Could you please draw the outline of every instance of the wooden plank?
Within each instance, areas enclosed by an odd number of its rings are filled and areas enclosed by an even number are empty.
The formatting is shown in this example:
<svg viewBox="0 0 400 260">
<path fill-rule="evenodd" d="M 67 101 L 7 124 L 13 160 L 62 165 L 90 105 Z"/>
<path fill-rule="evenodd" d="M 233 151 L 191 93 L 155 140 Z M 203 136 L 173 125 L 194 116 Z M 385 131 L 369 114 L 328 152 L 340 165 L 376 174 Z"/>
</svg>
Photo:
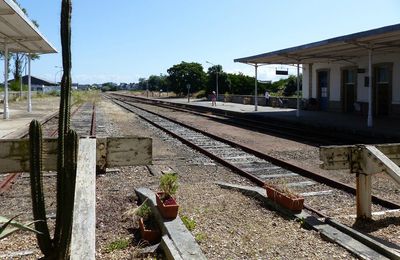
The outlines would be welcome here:
<svg viewBox="0 0 400 260">
<path fill-rule="evenodd" d="M 76 184 L 72 231 L 71 244 L 71 260 L 81 260 L 79 259 L 95 260 L 95 227 L 96 220 L 95 216 L 96 192 L 96 141 L 95 139 L 80 139 L 79 144 L 77 168 Z"/>
<path fill-rule="evenodd" d="M 29 139 L 6 139 L 4 140 L 0 140 L 0 172 L 4 173 L 13 172 L 29 172 Z M 44 139 L 42 149 L 43 147 L 43 170 L 46 171 L 56 170 L 57 166 L 57 139 L 53 138 L 51 139 Z"/>
<path fill-rule="evenodd" d="M 114 137 L 110 138 L 98 138 L 97 141 L 96 165 L 101 169 L 105 169 L 107 167 L 115 167 L 133 165 L 144 165 L 151 164 L 152 160 L 152 139 L 143 137 Z M 29 139 L 2 139 L 0 142 L 0 173 L 19 172 L 29 172 Z M 57 167 L 57 138 L 47 138 L 43 140 L 43 171 L 54 171 Z"/>
<path fill-rule="evenodd" d="M 350 169 L 350 162 L 352 150 L 358 147 L 363 147 L 363 145 L 349 145 L 347 146 L 324 146 L 320 147 L 320 159 L 323 163 L 320 167 L 327 170 L 342 169 Z M 376 148 L 384 154 L 397 165 L 400 165 L 400 144 L 383 144 L 381 145 L 376 145 Z"/>
<path fill-rule="evenodd" d="M 327 170 L 340 169 L 348 169 L 350 168 L 350 164 L 349 162 L 352 148 L 355 148 L 355 146 L 322 146 L 324 147 L 320 147 L 320 159 L 323 163 L 320 167 Z"/>
<path fill-rule="evenodd" d="M 151 164 L 152 160 L 152 139 L 143 137 L 120 137 L 116 138 L 107 138 L 107 167 L 127 166 L 138 165 L 144 165 Z"/>
<path fill-rule="evenodd" d="M 364 172 L 369 173 L 376 173 L 384 171 L 391 177 L 400 185 L 400 167 L 392 161 L 384 154 L 374 146 L 366 146 L 365 149 L 364 157 L 368 157 L 360 163 L 362 168 Z"/>
</svg>

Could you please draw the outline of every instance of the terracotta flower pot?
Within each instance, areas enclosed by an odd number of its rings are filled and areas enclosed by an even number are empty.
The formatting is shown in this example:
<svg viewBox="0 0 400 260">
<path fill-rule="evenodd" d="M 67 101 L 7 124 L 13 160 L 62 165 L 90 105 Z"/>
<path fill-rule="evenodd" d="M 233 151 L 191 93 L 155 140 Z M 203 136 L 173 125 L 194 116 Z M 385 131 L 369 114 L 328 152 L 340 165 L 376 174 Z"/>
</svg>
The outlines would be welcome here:
<svg viewBox="0 0 400 260">
<path fill-rule="evenodd" d="M 298 213 L 302 211 L 304 202 L 304 198 L 292 194 L 288 194 L 273 186 L 269 184 L 265 184 L 264 187 L 265 187 L 268 198 L 277 203 L 283 207 L 288 209 L 295 213 Z"/>
<path fill-rule="evenodd" d="M 177 217 L 178 213 L 179 206 L 173 198 L 169 198 L 169 200 L 170 204 L 166 205 L 163 202 L 161 198 L 162 197 L 164 193 L 162 192 L 157 192 L 156 195 L 156 200 L 157 206 L 162 216 L 166 219 L 174 219 Z"/>
<path fill-rule="evenodd" d="M 160 239 L 161 235 L 159 230 L 155 230 L 147 229 L 144 223 L 143 218 L 141 218 L 140 217 L 139 222 L 140 231 L 142 239 L 148 241 L 149 243 L 158 242 Z"/>
</svg>

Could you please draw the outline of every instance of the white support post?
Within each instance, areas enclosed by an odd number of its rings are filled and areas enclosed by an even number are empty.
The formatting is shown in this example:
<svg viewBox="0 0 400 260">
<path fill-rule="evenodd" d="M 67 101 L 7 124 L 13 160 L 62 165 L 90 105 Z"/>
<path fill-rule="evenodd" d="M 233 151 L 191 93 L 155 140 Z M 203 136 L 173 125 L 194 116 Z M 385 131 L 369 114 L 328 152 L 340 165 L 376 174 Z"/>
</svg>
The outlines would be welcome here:
<svg viewBox="0 0 400 260">
<path fill-rule="evenodd" d="M 216 103 L 217 105 L 219 94 L 219 85 L 218 81 L 219 83 L 218 75 L 219 71 L 218 70 L 219 67 L 217 65 L 216 70 L 217 68 L 216 75 Z"/>
<path fill-rule="evenodd" d="M 255 111 L 258 111 L 258 97 L 257 99 L 258 93 L 258 83 L 257 85 L 258 81 L 257 77 L 258 69 L 258 65 L 259 64 L 255 63 L 255 92 L 254 97 Z"/>
<path fill-rule="evenodd" d="M 31 56 L 29 53 L 28 58 L 28 112 L 32 112 L 31 94 Z"/>
<path fill-rule="evenodd" d="M 373 126 L 372 109 L 372 48 L 369 48 L 368 51 L 368 63 L 369 61 L 368 70 L 368 85 L 369 89 L 368 96 L 368 120 L 367 125 L 368 127 L 372 127 Z"/>
<path fill-rule="evenodd" d="M 356 181 L 357 189 L 356 193 L 357 201 L 357 218 L 367 219 L 371 219 L 372 216 L 371 211 L 372 202 L 371 195 L 371 175 L 364 174 L 360 173 L 361 174 L 357 174 Z"/>
<path fill-rule="evenodd" d="M 8 97 L 9 99 L 8 92 L 8 47 L 6 43 L 5 42 L 4 49 L 4 111 L 3 118 L 5 119 L 9 119 L 9 114 Z"/>
<path fill-rule="evenodd" d="M 296 117 L 299 117 L 300 115 L 300 105 L 299 94 L 300 88 L 299 71 L 299 60 L 297 63 L 297 81 L 296 79 L 297 83 L 297 104 Z"/>
</svg>

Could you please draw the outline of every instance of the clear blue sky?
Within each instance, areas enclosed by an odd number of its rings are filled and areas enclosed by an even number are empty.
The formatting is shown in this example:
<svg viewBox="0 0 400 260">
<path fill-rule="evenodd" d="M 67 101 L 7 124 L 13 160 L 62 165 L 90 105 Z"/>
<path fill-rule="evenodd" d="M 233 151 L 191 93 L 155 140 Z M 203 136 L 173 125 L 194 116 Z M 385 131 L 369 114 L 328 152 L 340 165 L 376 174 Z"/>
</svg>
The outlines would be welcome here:
<svg viewBox="0 0 400 260">
<path fill-rule="evenodd" d="M 305 0 L 301 1 L 291 0 L 268 1 L 264 0 L 117 0 L 110 1 L 102 0 L 73 0 L 72 29 L 73 81 L 80 83 L 101 83 L 109 81 L 120 82 L 137 82 L 138 78 L 161 73 L 166 74 L 169 67 L 182 61 L 202 63 L 206 71 L 210 65 L 206 64 L 206 60 L 216 64 L 221 64 L 226 72 L 241 72 L 254 76 L 253 67 L 233 62 L 233 59 L 300 45 L 333 37 L 400 23 L 400 0 Z M 29 17 L 38 21 L 40 30 L 51 43 L 60 51 L 59 21 L 61 0 L 19 0 L 20 4 L 28 11 Z M 54 66 L 61 66 L 61 54 L 42 55 L 40 60 L 33 63 L 32 74 L 54 81 L 58 69 Z M 274 67 L 260 67 L 259 78 L 263 80 L 275 80 Z"/>
</svg>

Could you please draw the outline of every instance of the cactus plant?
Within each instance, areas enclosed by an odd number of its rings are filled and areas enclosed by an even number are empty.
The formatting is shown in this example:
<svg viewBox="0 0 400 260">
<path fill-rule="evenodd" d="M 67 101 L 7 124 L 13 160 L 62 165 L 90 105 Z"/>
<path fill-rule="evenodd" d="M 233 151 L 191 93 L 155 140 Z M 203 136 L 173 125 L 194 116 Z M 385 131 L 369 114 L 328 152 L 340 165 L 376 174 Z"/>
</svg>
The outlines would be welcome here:
<svg viewBox="0 0 400 260">
<path fill-rule="evenodd" d="M 43 234 L 37 237 L 39 246 L 46 259 L 69 259 L 69 248 L 72 230 L 72 220 L 74 200 L 76 173 L 77 157 L 78 137 L 75 131 L 70 130 L 70 117 L 71 67 L 71 30 L 70 26 L 71 22 L 71 13 L 72 7 L 71 0 L 62 0 L 61 21 L 61 35 L 63 66 L 63 73 L 61 85 L 61 95 L 59 113 L 58 136 L 57 173 L 57 199 L 56 222 L 54 234 L 54 238 L 51 239 L 46 219 L 46 215 L 44 199 L 42 178 L 41 174 L 42 168 L 42 136 L 40 123 L 35 120 L 31 122 L 30 131 L 30 165 L 31 187 L 33 210 L 35 220 L 43 220 L 34 224 L 36 229 Z"/>
<path fill-rule="evenodd" d="M 53 247 L 46 219 L 46 212 L 45 207 L 43 190 L 42 173 L 42 131 L 41 126 L 39 122 L 34 119 L 30 124 L 29 133 L 30 143 L 29 141 L 30 151 L 30 171 L 31 193 L 33 209 L 33 215 L 35 220 L 41 220 L 35 223 L 35 228 L 43 234 L 37 235 L 37 239 L 39 247 L 44 255 L 51 255 Z"/>
</svg>

